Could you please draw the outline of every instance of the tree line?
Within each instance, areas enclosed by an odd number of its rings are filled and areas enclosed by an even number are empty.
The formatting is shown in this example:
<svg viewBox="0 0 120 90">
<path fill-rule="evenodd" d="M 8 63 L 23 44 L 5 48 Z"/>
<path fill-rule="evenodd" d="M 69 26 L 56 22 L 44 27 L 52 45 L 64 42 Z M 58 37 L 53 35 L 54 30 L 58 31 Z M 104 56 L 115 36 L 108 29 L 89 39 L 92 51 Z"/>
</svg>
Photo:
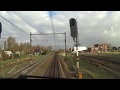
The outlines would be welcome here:
<svg viewBox="0 0 120 90">
<path fill-rule="evenodd" d="M 8 55 L 6 55 L 4 51 L 10 51 L 15 54 L 15 52 L 19 51 L 22 55 L 28 55 L 30 53 L 30 42 L 22 42 L 18 43 L 14 37 L 10 36 L 10 38 L 9 36 L 5 42 L 4 40 L 4 50 L 2 50 L 2 59 L 5 60 L 9 58 Z M 49 50 L 47 49 L 51 50 L 51 46 L 47 47 L 41 46 L 39 45 L 40 50 L 45 51 Z M 34 49 L 38 48 L 38 45 L 34 46 L 31 46 L 32 48 L 32 52 L 33 50 Z"/>
</svg>

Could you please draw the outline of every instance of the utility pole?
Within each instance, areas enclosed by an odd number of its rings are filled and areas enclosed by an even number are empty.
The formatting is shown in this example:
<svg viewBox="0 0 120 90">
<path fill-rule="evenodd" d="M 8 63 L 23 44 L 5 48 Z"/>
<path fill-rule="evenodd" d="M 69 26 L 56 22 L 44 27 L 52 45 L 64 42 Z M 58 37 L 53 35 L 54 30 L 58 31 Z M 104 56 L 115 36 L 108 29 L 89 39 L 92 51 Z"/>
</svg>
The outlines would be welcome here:
<svg viewBox="0 0 120 90">
<path fill-rule="evenodd" d="M 0 45 L 0 63 L 1 65 L 0 66 L 2 67 L 2 42 Z M 2 25 L 0 21 L 0 42 L 2 40 L 1 37 L 2 29 Z M 1 73 L 3 77 L 3 75 L 2 70 L 1 68 Z"/>
<path fill-rule="evenodd" d="M 76 46 L 75 44 L 76 48 L 76 74 L 80 80 L 81 77 L 79 77 L 79 63 L 78 59 L 79 61 L 78 52 L 78 31 L 76 19 L 72 18 L 69 20 L 70 26 L 70 30 L 72 38 L 73 36 L 73 41 L 76 42 Z M 81 73 L 80 74 L 81 76 Z"/>
<path fill-rule="evenodd" d="M 66 31 L 65 33 L 65 52 L 66 56 L 65 61 L 67 60 L 67 54 L 66 43 Z"/>
<path fill-rule="evenodd" d="M 1 52 L 1 48 L 0 48 L 0 68 L 2 67 L 2 52 Z M 0 74 L 2 74 L 2 69 L 0 69 Z M 1 39 L 1 38 L 0 38 Z M 0 47 L 1 47 L 1 46 Z"/>
<path fill-rule="evenodd" d="M 30 33 L 30 60 L 32 60 L 32 48 L 31 43 L 32 45 L 31 35 L 31 31 Z"/>
</svg>

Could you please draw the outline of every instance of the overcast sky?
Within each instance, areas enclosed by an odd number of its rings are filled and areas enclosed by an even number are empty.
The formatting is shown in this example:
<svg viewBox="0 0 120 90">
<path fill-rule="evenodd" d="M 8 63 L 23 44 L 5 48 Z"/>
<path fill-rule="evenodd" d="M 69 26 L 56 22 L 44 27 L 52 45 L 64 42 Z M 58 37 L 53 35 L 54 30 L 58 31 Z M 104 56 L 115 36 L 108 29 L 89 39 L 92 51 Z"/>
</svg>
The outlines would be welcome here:
<svg viewBox="0 0 120 90">
<path fill-rule="evenodd" d="M 52 11 L 52 21 L 54 26 L 54 30 L 52 28 L 52 24 L 51 22 L 50 15 L 49 11 L 0 11 L 0 22 L 2 23 L 2 32 L 1 34 L 2 38 L 6 39 L 7 37 L 11 36 L 16 38 L 17 42 L 25 42 L 29 41 L 30 37 L 30 31 L 32 34 L 43 33 L 53 33 L 53 31 L 55 31 L 55 33 L 62 33 L 66 32 L 67 36 L 67 48 L 72 47 L 74 46 L 75 42 L 74 43 L 72 36 L 71 38 L 70 30 L 69 19 L 71 18 L 75 18 L 77 21 L 79 37 L 79 41 L 81 45 L 81 46 L 85 46 L 89 47 L 90 46 L 94 46 L 94 44 L 101 43 L 108 43 L 112 45 L 113 46 L 120 46 L 120 42 L 119 38 L 120 34 L 120 11 Z M 55 39 L 54 40 L 54 35 L 32 35 L 32 40 L 33 40 L 32 44 L 38 44 L 46 46 L 55 46 L 58 48 L 64 47 L 65 43 L 64 44 L 65 38 L 64 34 L 57 34 L 59 35 L 55 35 Z M 12 23 L 20 28 L 20 30 L 9 23 L 1 17 L 2 16 L 8 20 Z M 24 19 L 22 19 L 18 16 L 20 16 Z M 29 26 L 32 25 L 33 27 Z M 56 40 L 56 44 L 55 42 Z"/>
</svg>

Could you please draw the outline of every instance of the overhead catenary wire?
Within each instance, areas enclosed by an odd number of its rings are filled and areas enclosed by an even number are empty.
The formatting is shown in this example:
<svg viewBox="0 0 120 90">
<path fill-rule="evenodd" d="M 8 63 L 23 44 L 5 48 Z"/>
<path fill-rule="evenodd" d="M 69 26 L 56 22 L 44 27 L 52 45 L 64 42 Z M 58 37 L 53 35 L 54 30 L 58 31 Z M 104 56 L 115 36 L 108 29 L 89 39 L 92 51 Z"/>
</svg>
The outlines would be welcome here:
<svg viewBox="0 0 120 90">
<path fill-rule="evenodd" d="M 52 15 L 52 11 L 49 11 L 50 15 L 51 22 L 54 35 L 55 47 L 56 50 L 56 44 L 55 33 L 53 20 Z"/>
<path fill-rule="evenodd" d="M 17 11 L 18 12 L 13 12 L 19 17 L 30 26 L 36 30 L 40 33 L 44 33 L 39 31 L 35 28 L 37 27 L 35 27 L 26 20 L 25 20 L 21 14 Z M 34 36 L 32 37 L 35 38 L 39 41 L 47 41 L 45 40 L 41 40 Z M 37 43 L 38 43 L 38 42 L 37 41 Z M 39 43 L 40 45 L 40 42 Z"/>
<path fill-rule="evenodd" d="M 2 19 L 3 17 L 4 21 L 6 21 L 11 24 L 13 26 L 25 34 L 29 35 L 30 34 L 23 29 L 22 29 L 4 17 L 3 15 L 0 15 Z M 52 20 L 53 18 L 52 18 L 52 12 L 50 16 L 51 17 L 51 23 L 52 23 L 53 34 L 54 33 L 55 46 L 56 45 L 56 39 L 55 39 L 55 30 L 54 30 L 54 24 Z M 35 41 L 35 43 L 40 43 L 40 42 L 37 42 Z M 42 41 L 46 41 L 46 40 L 42 40 Z M 36 37 L 34 37 L 34 40 Z M 33 39 L 32 41 L 34 41 Z M 6 28 L 6 25 L 5 25 Z M 48 40 L 49 38 L 47 39 Z M 38 40 L 41 41 L 41 40 Z M 26 21 L 24 20 L 24 21 Z M 39 39 L 37 38 L 37 39 Z M 50 42 L 48 41 L 48 42 Z M 23 18 L 24 19 L 24 18 Z M 34 28 L 35 29 L 35 28 Z M 45 42 L 44 43 L 45 43 Z M 43 43 L 42 44 L 43 44 Z"/>
<path fill-rule="evenodd" d="M 26 35 L 27 34 L 29 38 L 29 34 L 25 31 L 14 24 L 7 19 L 1 15 L 0 16 L 2 18 L 13 26 L 25 34 L 26 37 Z M 39 44 L 41 43 L 37 42 L 35 43 L 39 43 Z M 35 36 L 34 38 L 36 38 Z M 26 38 L 26 39 L 27 39 L 28 38 Z M 25 38 L 25 37 L 24 37 L 24 38 Z"/>
<path fill-rule="evenodd" d="M 30 26 L 38 31 L 34 26 L 29 23 L 29 21 L 28 21 L 25 19 L 24 19 L 22 15 L 17 11 L 18 12 L 13 12 L 23 20 L 25 21 L 23 22 L 25 22 L 30 25 Z M 55 32 L 54 28 L 54 24 L 52 20 L 52 11 L 50 15 L 52 26 L 52 27 L 54 35 L 55 45 L 56 45 Z M 47 42 L 48 42 L 48 38 L 47 37 Z M 42 33 L 44 32 L 39 32 Z M 46 40 L 42 40 L 45 41 L 46 41 Z"/>
<path fill-rule="evenodd" d="M 23 32 L 24 32 L 26 31 L 22 31 L 22 29 L 18 27 L 11 22 L 1 15 L 0 15 L 4 20 L 11 24 L 18 29 Z M 10 48 L 12 48 L 14 44 L 12 41 L 12 44 Z M 6 27 L 6 26 L 5 25 L 5 27 Z M 7 32 L 6 31 L 6 33 L 7 33 Z M 25 38 L 25 37 L 24 36 L 24 38 Z"/>
<path fill-rule="evenodd" d="M 24 33 L 25 32 L 28 36 L 29 34 L 22 29 L 17 26 L 11 22 L 1 15 L 0 15 L 2 18 L 11 24 L 18 29 Z M 39 40 L 38 38 L 34 37 L 35 38 Z M 37 43 L 41 44 L 38 42 L 37 42 Z"/>
<path fill-rule="evenodd" d="M 9 23 L 18 29 L 25 34 L 25 32 L 28 36 L 28 33 L 26 32 L 25 31 L 14 24 L 1 15 L 0 16 L 1 17 Z"/>
<path fill-rule="evenodd" d="M 22 15 L 17 11 L 17 14 L 15 11 L 14 13 L 19 17 L 30 26 L 36 30 L 41 33 L 44 33 L 39 31 L 34 27 L 34 26 L 24 19 Z M 33 36 L 35 38 L 39 40 L 40 41 L 42 41 L 37 38 L 38 37 Z"/>
<path fill-rule="evenodd" d="M 25 20 L 21 14 L 17 11 L 18 12 L 14 12 L 15 14 L 19 16 L 22 20 L 28 24 L 33 28 L 39 32 L 42 33 L 44 33 L 39 31 L 35 28 L 37 27 L 35 27 L 26 20 Z"/>
<path fill-rule="evenodd" d="M 27 35 L 29 34 L 22 29 L 17 26 L 11 22 L 1 15 L 0 16 L 2 18 L 9 23 L 18 29 L 25 34 L 26 33 Z"/>
<path fill-rule="evenodd" d="M 0 16 L 1 17 L 12 25 L 24 33 L 29 34 L 23 30 L 11 22 L 5 18 L 1 15 Z"/>
</svg>

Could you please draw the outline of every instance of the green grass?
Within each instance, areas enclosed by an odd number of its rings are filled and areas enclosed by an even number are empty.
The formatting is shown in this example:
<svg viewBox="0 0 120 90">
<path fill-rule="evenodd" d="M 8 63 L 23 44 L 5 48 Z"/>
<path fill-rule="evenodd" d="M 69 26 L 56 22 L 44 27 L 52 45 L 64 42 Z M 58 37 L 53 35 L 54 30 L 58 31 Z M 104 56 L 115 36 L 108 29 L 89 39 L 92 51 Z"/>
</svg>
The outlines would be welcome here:
<svg viewBox="0 0 120 90">
<path fill-rule="evenodd" d="M 80 66 L 80 70 L 81 68 L 84 72 L 83 71 L 83 75 L 85 71 L 86 73 L 84 74 L 88 73 L 91 77 L 92 75 L 93 79 L 114 79 L 115 77 L 113 74 L 102 68 L 94 66 L 88 63 L 81 60 L 79 62 Z M 82 71 L 81 70 L 81 72 L 82 72 Z M 87 77 L 86 76 L 86 78 L 87 78 Z M 89 78 L 89 77 L 88 76 L 88 78 Z"/>
<path fill-rule="evenodd" d="M 118 53 L 113 52 L 115 53 L 112 52 L 110 53 L 93 53 L 95 54 L 89 53 L 83 53 L 85 54 L 81 53 L 79 54 L 82 55 L 88 56 L 97 57 L 109 59 L 114 59 L 115 61 L 115 58 L 118 62 L 120 59 L 120 53 L 116 52 Z"/>
<path fill-rule="evenodd" d="M 97 79 L 115 79 L 116 77 L 111 73 L 103 68 L 99 67 L 97 67 L 86 62 L 82 60 L 79 60 L 79 71 L 82 72 L 83 76 L 83 79 L 92 79 L 90 78 Z M 76 59 L 74 57 L 70 57 L 70 55 L 67 60 L 67 63 L 70 64 L 74 65 L 75 67 L 76 63 Z M 72 71 L 72 68 L 71 69 Z"/>
<path fill-rule="evenodd" d="M 0 70 L 0 77 L 6 77 L 6 74 L 11 70 L 14 68 L 15 68 L 15 70 L 27 65 L 28 64 L 30 64 L 30 60 L 25 60 L 27 61 L 19 62 L 18 64 L 14 64 L 8 67 L 1 69 Z M 17 60 L 17 59 L 13 60 L 10 60 L 2 62 L 2 65 L 6 65 Z M 34 56 L 33 61 L 34 61 L 39 59 L 43 57 L 44 56 L 46 55 L 39 55 L 35 57 Z M 28 58 L 29 58 L 29 57 L 28 56 Z M 25 58 L 24 57 L 24 59 L 25 59 Z"/>
<path fill-rule="evenodd" d="M 23 56 L 25 57 L 14 59 L 12 59 L 4 61 L 1 62 L 1 65 L 4 66 L 8 64 L 16 61 L 17 60 L 23 60 L 29 58 L 31 56 Z M 31 58 L 36 59 L 43 57 L 45 55 L 37 55 L 34 57 Z"/>
</svg>

